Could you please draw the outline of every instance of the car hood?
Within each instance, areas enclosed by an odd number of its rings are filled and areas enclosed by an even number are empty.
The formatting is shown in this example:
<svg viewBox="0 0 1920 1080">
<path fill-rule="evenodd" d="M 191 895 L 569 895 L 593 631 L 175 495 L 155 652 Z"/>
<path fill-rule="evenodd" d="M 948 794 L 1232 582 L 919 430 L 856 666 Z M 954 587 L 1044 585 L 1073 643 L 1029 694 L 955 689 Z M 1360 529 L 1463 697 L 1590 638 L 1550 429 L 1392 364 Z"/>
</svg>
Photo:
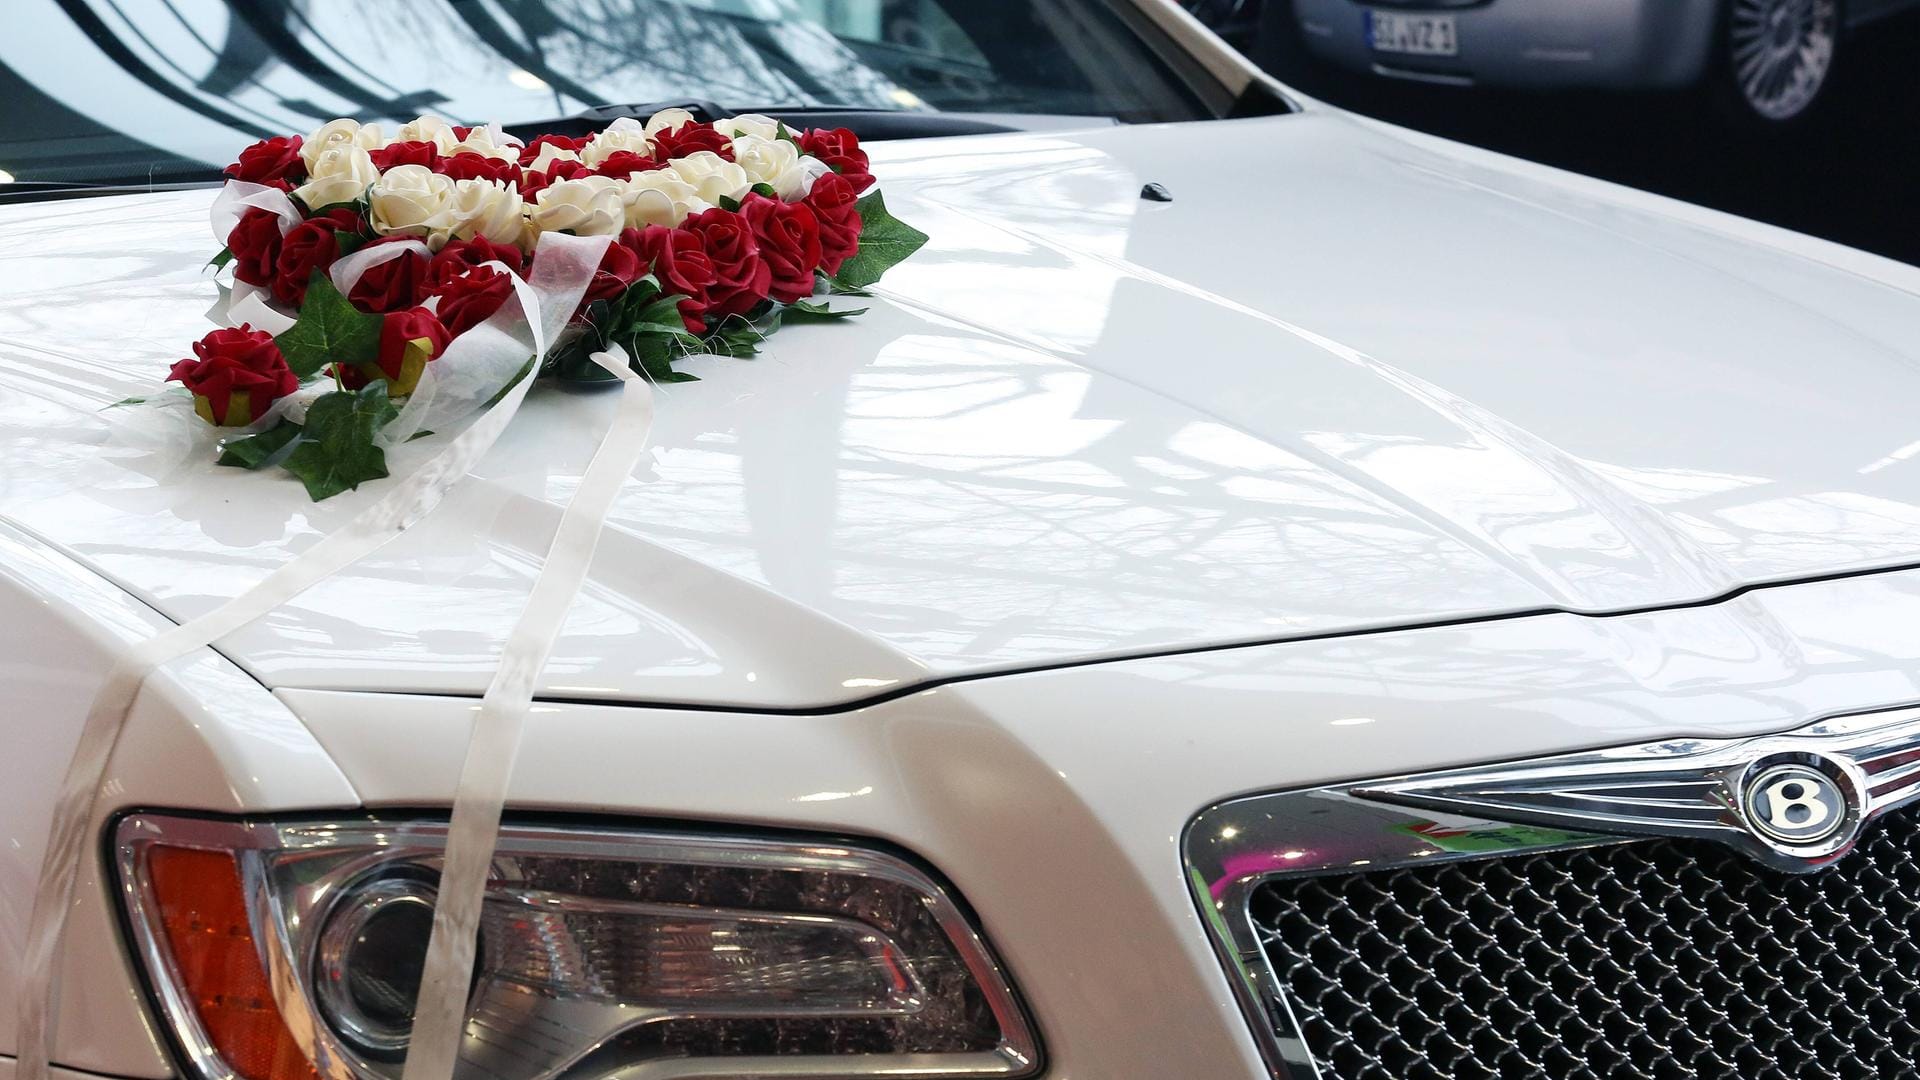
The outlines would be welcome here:
<svg viewBox="0 0 1920 1080">
<path fill-rule="evenodd" d="M 828 707 L 930 679 L 1540 610 L 1606 613 L 1707 601 L 1748 585 L 1920 562 L 1920 272 L 1824 243 L 1319 110 L 1270 120 L 966 138 L 876 147 L 890 206 L 933 236 L 928 249 L 895 270 L 859 320 L 785 329 L 755 361 L 693 360 L 702 382 L 661 388 L 651 455 L 626 487 L 546 677 L 547 696 L 783 708 Z M 139 412 L 101 407 L 150 386 L 204 329 L 207 191 L 11 206 L 0 219 L 0 514 L 70 552 L 176 620 L 209 610 L 350 517 L 382 484 L 316 506 L 286 477 L 166 462 L 134 438 Z M 219 646 L 269 686 L 473 694 L 482 690 L 556 521 L 612 412 L 606 392 L 557 388 L 536 393 L 496 450 L 442 508 L 403 538 Z"/>
</svg>

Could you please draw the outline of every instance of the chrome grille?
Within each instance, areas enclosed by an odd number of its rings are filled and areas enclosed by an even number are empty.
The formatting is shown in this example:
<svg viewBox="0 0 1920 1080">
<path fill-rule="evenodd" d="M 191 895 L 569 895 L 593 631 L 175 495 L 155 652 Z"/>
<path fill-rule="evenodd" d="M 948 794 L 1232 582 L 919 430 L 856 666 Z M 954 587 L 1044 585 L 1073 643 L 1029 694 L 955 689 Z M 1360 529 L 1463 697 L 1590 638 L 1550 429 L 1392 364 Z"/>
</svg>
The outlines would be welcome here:
<svg viewBox="0 0 1920 1080">
<path fill-rule="evenodd" d="M 1911 813 L 1895 813 L 1868 830 L 1855 851 L 1824 872 L 1798 876 L 1774 872 L 1723 846 L 1697 841 L 1656 840 L 1333 876 L 1269 878 L 1249 891 L 1246 911 L 1306 1046 L 1325 1080 L 1588 1080 L 1643 1077 L 1649 1080 L 1920 1077 L 1920 827 Z"/>
</svg>

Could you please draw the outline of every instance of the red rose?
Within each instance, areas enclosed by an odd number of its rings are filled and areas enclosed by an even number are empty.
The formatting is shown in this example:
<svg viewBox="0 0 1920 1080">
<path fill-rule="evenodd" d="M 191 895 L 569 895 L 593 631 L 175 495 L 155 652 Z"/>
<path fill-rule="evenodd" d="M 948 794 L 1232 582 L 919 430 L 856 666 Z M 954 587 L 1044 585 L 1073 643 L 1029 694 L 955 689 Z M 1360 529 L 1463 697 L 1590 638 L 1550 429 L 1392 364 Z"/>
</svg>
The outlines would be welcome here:
<svg viewBox="0 0 1920 1080">
<path fill-rule="evenodd" d="M 282 245 L 281 220 L 274 212 L 258 208 L 250 208 L 244 213 L 226 239 L 228 249 L 232 253 L 236 279 L 252 285 L 267 286 L 273 281 L 277 261 Z"/>
<path fill-rule="evenodd" d="M 822 262 L 822 246 L 818 222 L 812 210 L 802 203 L 791 203 L 750 194 L 742 205 L 741 213 L 752 226 L 762 259 L 771 273 L 770 295 L 777 301 L 789 304 L 812 295 L 815 283 L 815 275 Z"/>
<path fill-rule="evenodd" d="M 658 280 L 666 294 L 682 294 L 679 310 L 689 332 L 698 334 L 705 329 L 704 316 L 709 304 L 708 291 L 717 279 L 714 268 L 698 237 L 689 231 L 649 225 L 645 230 L 629 228 L 620 235 L 618 245 L 633 249 Z"/>
<path fill-rule="evenodd" d="M 474 129 L 474 126 L 451 125 L 450 129 L 456 141 L 465 141 Z"/>
<path fill-rule="evenodd" d="M 687 156 L 700 151 L 714 152 L 729 161 L 733 160 L 732 140 L 709 124 L 687 123 L 672 131 L 659 131 L 654 136 L 654 158 L 663 162 Z"/>
<path fill-rule="evenodd" d="M 507 244 L 496 244 L 483 237 L 478 236 L 468 241 L 451 241 L 432 257 L 425 282 L 426 291 L 431 294 L 437 292 L 454 279 L 475 268 L 494 261 L 501 262 L 523 277 L 530 259 L 517 247 Z"/>
<path fill-rule="evenodd" d="M 354 285 L 347 298 L 360 310 L 372 313 L 387 313 L 413 307 L 422 300 L 429 257 L 414 249 L 368 268 Z M 391 237 L 372 242 L 360 250 L 369 250 L 381 244 L 400 243 L 411 238 Z"/>
<path fill-rule="evenodd" d="M 245 182 L 291 188 L 292 182 L 305 177 L 305 165 L 299 153 L 303 139 L 297 136 L 271 138 L 255 143 L 241 152 L 237 161 L 225 168 L 224 175 Z"/>
<path fill-rule="evenodd" d="M 843 263 L 857 253 L 863 222 L 857 207 L 857 194 L 852 184 L 841 174 L 827 174 L 817 179 L 805 203 L 813 211 L 818 222 L 822 249 L 822 267 L 829 275 L 836 274 Z"/>
<path fill-rule="evenodd" d="M 589 141 L 590 137 L 575 138 L 550 134 L 540 136 L 522 148 L 519 161 L 522 166 L 530 165 L 540 156 L 542 146 L 552 145 L 559 149 L 578 153 Z"/>
<path fill-rule="evenodd" d="M 452 339 L 448 330 L 434 314 L 423 307 L 387 314 L 382 322 L 378 355 L 373 363 L 358 365 L 337 365 L 336 369 L 346 389 L 358 390 L 376 378 L 386 378 L 391 397 L 403 397 L 414 392 L 427 363 L 439 357 Z"/>
<path fill-rule="evenodd" d="M 538 193 L 555 181 L 575 178 L 592 174 L 593 170 L 582 162 L 567 160 L 556 160 L 549 163 L 545 172 L 525 172 L 519 178 L 518 185 L 522 198 L 532 202 Z"/>
<path fill-rule="evenodd" d="M 471 152 L 463 152 L 445 157 L 439 157 L 431 167 L 436 171 L 456 181 L 466 179 L 482 179 L 517 184 L 521 178 L 521 170 L 516 162 Z"/>
<path fill-rule="evenodd" d="M 300 382 L 289 367 L 272 336 L 243 324 L 240 328 L 215 330 L 191 347 L 197 359 L 184 359 L 173 365 L 167 381 L 179 381 L 194 394 L 196 412 L 210 423 L 223 426 L 244 426 L 264 416 L 273 402 L 297 390 Z"/>
<path fill-rule="evenodd" d="M 761 257 L 752 226 L 740 213 L 713 208 L 688 219 L 682 228 L 698 238 L 715 274 L 715 281 L 708 291 L 711 313 L 720 316 L 746 314 L 768 297 L 773 273 Z"/>
<path fill-rule="evenodd" d="M 635 281 L 646 274 L 646 268 L 637 251 L 616 242 L 609 245 L 583 296 L 582 305 L 597 301 L 617 298 Z"/>
<path fill-rule="evenodd" d="M 512 292 L 512 278 L 491 267 L 479 267 L 451 280 L 435 292 L 438 297 L 437 313 L 451 337 L 457 337 L 492 316 Z"/>
<path fill-rule="evenodd" d="M 618 151 L 609 155 L 594 171 L 599 175 L 623 180 L 635 173 L 660 170 L 668 167 L 666 162 L 631 151 Z"/>
<path fill-rule="evenodd" d="M 870 158 L 860 145 L 857 137 L 849 128 L 815 129 L 804 132 L 799 138 L 800 147 L 807 154 L 817 158 L 843 176 L 852 184 L 856 193 L 863 193 L 874 181 L 870 171 Z"/>
<path fill-rule="evenodd" d="M 338 257 L 338 232 L 359 233 L 365 230 L 365 221 L 350 209 L 340 208 L 307 220 L 290 230 L 283 239 L 272 284 L 274 296 L 287 306 L 297 308 L 303 303 L 312 272 L 326 272 Z"/>
<path fill-rule="evenodd" d="M 438 162 L 440 156 L 437 148 L 433 143 L 422 141 L 394 142 L 382 148 L 369 150 L 369 156 L 376 167 L 383 172 L 400 165 L 420 165 L 433 169 Z"/>
</svg>

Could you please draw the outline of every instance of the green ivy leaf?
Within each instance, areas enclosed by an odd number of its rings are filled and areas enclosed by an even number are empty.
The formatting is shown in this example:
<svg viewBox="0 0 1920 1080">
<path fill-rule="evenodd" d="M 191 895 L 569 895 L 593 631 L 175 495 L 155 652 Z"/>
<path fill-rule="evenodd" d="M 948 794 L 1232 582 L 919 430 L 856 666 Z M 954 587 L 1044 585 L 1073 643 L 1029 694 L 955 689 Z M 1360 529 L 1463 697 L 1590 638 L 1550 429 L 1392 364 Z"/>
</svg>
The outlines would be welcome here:
<svg viewBox="0 0 1920 1080">
<path fill-rule="evenodd" d="M 865 314 L 870 308 L 850 309 L 831 309 L 824 303 L 817 303 L 801 299 L 789 305 L 785 313 L 785 321 L 792 323 L 835 321 L 843 320 Z"/>
<path fill-rule="evenodd" d="M 779 329 L 783 313 L 777 312 L 758 321 L 742 320 L 730 320 L 702 339 L 705 351 L 711 354 L 735 358 L 747 358 L 757 355 L 764 339 Z"/>
<path fill-rule="evenodd" d="M 302 433 L 302 426 L 283 419 L 274 426 L 257 434 L 222 443 L 216 464 L 256 470 L 283 460 L 291 451 L 290 447 Z"/>
<path fill-rule="evenodd" d="M 385 380 L 375 380 L 359 391 L 338 391 L 321 396 L 308 409 L 303 437 L 285 462 L 285 467 L 303 482 L 313 500 L 319 501 L 358 487 L 361 482 L 388 476 L 384 452 L 373 440 L 376 433 L 399 414 L 389 397 Z"/>
<path fill-rule="evenodd" d="M 741 202 L 727 195 L 721 195 L 718 201 L 719 208 L 732 212 L 738 212 L 741 206 Z"/>
<path fill-rule="evenodd" d="M 230 248 L 224 247 L 212 257 L 206 265 L 217 270 L 224 267 L 233 260 L 234 256 Z"/>
<path fill-rule="evenodd" d="M 758 194 L 766 198 L 779 200 L 779 192 L 770 184 L 762 182 L 753 185 L 750 190 L 753 194 Z"/>
<path fill-rule="evenodd" d="M 672 362 L 688 354 L 688 350 L 684 340 L 688 337 L 683 330 L 668 332 L 642 332 L 626 344 L 633 364 L 655 384 L 665 384 L 698 381 L 698 377 L 689 373 L 673 370 Z"/>
<path fill-rule="evenodd" d="M 335 287 L 326 275 L 317 271 L 310 278 L 306 296 L 295 324 L 275 339 L 296 376 L 305 380 L 317 375 L 328 362 L 348 364 L 371 362 L 377 358 L 383 316 L 359 311 Z"/>
<path fill-rule="evenodd" d="M 887 271 L 916 252 L 929 241 L 929 236 L 889 214 L 880 191 L 874 191 L 855 203 L 864 221 L 858 252 L 843 264 L 834 279 L 835 285 L 854 289 L 863 289 L 879 281 Z"/>
<path fill-rule="evenodd" d="M 686 330 L 677 306 L 685 297 L 679 294 L 663 295 L 656 279 L 651 274 L 637 281 L 618 298 L 599 311 L 589 310 L 589 317 L 596 331 L 592 338 L 584 338 L 556 359 L 554 370 L 557 377 L 570 382 L 603 382 L 615 377 L 590 359 L 591 353 L 616 343 L 627 349 L 636 367 L 661 381 L 687 381 L 683 378 L 666 379 L 662 372 L 671 374 L 670 360 L 701 350 L 698 338 Z"/>
</svg>

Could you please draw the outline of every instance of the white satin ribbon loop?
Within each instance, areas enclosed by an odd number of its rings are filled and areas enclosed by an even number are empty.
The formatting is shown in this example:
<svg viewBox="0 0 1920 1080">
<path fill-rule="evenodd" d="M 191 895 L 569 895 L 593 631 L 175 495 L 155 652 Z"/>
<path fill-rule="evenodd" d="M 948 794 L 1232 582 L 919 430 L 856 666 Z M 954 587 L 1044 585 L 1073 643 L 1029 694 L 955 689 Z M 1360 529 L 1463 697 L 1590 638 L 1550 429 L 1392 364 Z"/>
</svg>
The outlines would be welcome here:
<svg viewBox="0 0 1920 1080">
<path fill-rule="evenodd" d="M 210 221 L 215 238 L 224 245 L 241 218 L 251 209 L 266 209 L 278 217 L 282 237 L 304 219 L 286 193 L 278 188 L 229 179 L 216 198 L 210 210 Z"/>
<path fill-rule="evenodd" d="M 295 324 L 296 318 L 280 310 L 266 299 L 269 294 L 263 289 L 236 281 L 222 320 L 229 327 L 249 326 L 277 337 Z"/>
<path fill-rule="evenodd" d="M 502 336 L 518 333 L 518 326 L 495 318 L 458 337 L 441 357 L 426 365 L 422 379 L 396 419 L 384 428 L 377 440 L 384 447 L 402 446 L 422 431 L 447 431 L 494 399 L 524 366 L 525 351 L 515 358 L 498 346 Z M 526 311 L 536 336 L 530 343 L 533 355 L 544 358 L 559 339 L 613 238 L 605 236 L 577 237 L 554 233 L 542 235 L 536 245 L 531 282 L 512 277 Z M 483 264 L 510 273 L 503 263 Z"/>
<path fill-rule="evenodd" d="M 431 252 L 425 242 L 415 239 L 371 244 L 337 260 L 329 270 L 329 276 L 335 288 L 344 296 L 350 294 L 361 278 L 370 269 L 408 254 L 430 256 Z"/>
</svg>

